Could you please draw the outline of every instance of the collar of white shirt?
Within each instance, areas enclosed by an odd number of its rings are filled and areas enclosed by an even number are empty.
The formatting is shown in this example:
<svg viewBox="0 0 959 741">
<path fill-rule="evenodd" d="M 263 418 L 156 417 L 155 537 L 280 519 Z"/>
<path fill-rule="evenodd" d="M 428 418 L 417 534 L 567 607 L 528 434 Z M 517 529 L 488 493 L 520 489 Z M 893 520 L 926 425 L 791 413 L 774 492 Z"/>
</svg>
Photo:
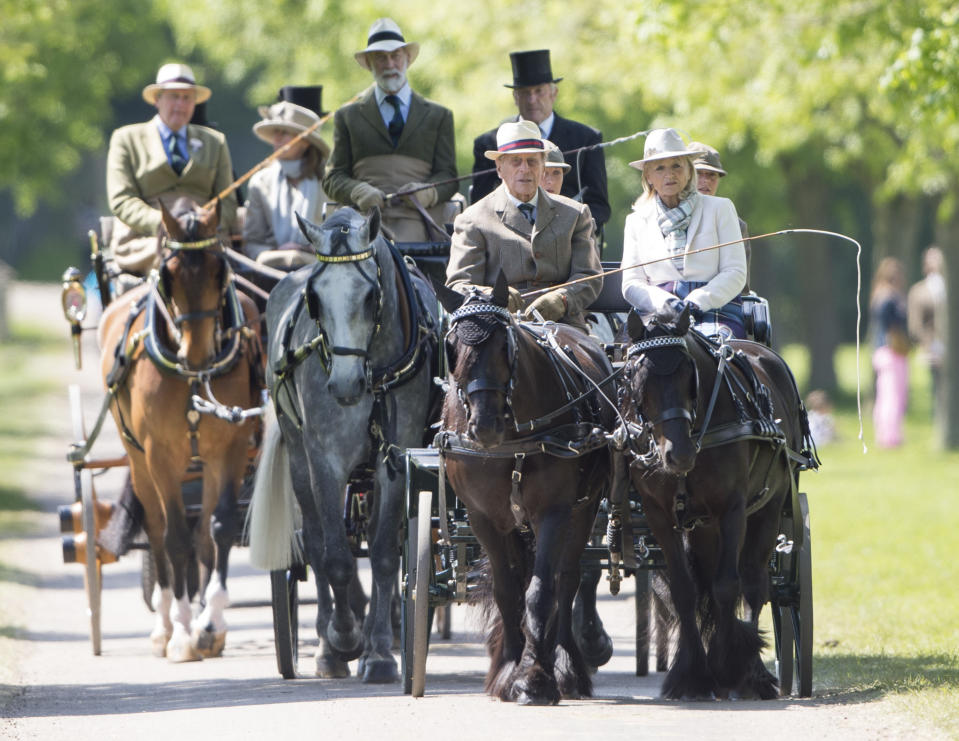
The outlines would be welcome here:
<svg viewBox="0 0 959 741">
<path fill-rule="evenodd" d="M 549 140 L 555 120 L 555 113 L 551 113 L 547 119 L 540 123 L 538 125 L 544 138 Z"/>
<path fill-rule="evenodd" d="M 165 143 L 172 134 L 181 137 L 185 142 L 186 138 L 186 127 L 181 128 L 181 130 L 175 132 L 171 129 L 158 117 L 157 120 L 157 126 L 162 138 Z"/>
<path fill-rule="evenodd" d="M 521 203 L 528 203 L 533 206 L 533 223 L 535 223 L 537 212 L 538 189 L 536 195 L 529 201 L 524 202 L 513 196 L 507 188 L 506 194 L 511 203 L 518 209 Z"/>
<path fill-rule="evenodd" d="M 387 123 L 391 120 L 394 112 L 393 106 L 385 101 L 386 97 L 391 94 L 383 90 L 379 85 L 375 85 L 374 89 L 374 93 L 377 104 Z M 405 122 L 408 118 L 412 92 L 408 82 L 406 82 L 402 88 L 395 95 L 399 98 L 401 105 L 401 113 Z"/>
</svg>

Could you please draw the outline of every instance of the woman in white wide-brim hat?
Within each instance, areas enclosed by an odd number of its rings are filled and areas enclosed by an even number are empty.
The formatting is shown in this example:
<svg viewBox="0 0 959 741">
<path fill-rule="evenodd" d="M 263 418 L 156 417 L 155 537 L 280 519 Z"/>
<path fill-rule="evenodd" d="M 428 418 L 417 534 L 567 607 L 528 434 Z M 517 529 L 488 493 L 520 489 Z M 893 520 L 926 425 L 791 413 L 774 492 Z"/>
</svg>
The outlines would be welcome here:
<svg viewBox="0 0 959 741">
<path fill-rule="evenodd" d="M 725 326 L 733 337 L 745 337 L 740 295 L 746 280 L 746 258 L 735 207 L 729 199 L 699 194 L 692 159 L 700 153 L 687 147 L 675 128 L 651 130 L 646 139 L 643 159 L 629 163 L 642 172 L 643 195 L 638 198 L 625 224 L 623 259 L 623 295 L 641 315 L 650 316 L 666 309 L 681 310 L 684 303 L 689 305 L 698 328 L 706 334 L 714 334 Z M 718 249 L 692 254 L 688 253 L 723 243 L 732 243 Z"/>
<path fill-rule="evenodd" d="M 293 269 L 312 262 L 313 250 L 297 224 L 296 213 L 315 223 L 321 222 L 324 203 L 328 200 L 321 186 L 331 149 L 315 127 L 322 113 L 320 102 L 322 86 L 286 86 L 281 90 L 276 103 L 258 108 L 262 119 L 253 126 L 254 133 L 277 151 L 304 132 L 309 132 L 276 158 L 271 164 L 256 173 L 251 180 L 243 233 L 245 254 L 262 263 L 282 269 Z"/>
</svg>

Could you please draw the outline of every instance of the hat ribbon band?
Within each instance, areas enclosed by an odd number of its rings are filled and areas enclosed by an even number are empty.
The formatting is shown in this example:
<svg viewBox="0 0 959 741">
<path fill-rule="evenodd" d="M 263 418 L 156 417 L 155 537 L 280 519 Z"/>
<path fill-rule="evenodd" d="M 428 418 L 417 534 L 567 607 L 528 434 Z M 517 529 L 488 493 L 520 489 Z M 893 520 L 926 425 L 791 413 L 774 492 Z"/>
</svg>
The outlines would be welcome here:
<svg viewBox="0 0 959 741">
<path fill-rule="evenodd" d="M 391 31 L 382 31 L 371 35 L 368 38 L 368 45 L 385 40 L 396 40 L 405 43 L 405 39 L 401 34 Z"/>
<path fill-rule="evenodd" d="M 165 80 L 157 84 L 180 83 L 186 83 L 191 85 L 195 85 L 195 80 L 191 78 L 183 76 Z"/>
<path fill-rule="evenodd" d="M 530 148 L 545 149 L 541 139 L 522 139 L 506 143 L 497 148 L 499 152 L 508 152 L 520 148 Z"/>
</svg>

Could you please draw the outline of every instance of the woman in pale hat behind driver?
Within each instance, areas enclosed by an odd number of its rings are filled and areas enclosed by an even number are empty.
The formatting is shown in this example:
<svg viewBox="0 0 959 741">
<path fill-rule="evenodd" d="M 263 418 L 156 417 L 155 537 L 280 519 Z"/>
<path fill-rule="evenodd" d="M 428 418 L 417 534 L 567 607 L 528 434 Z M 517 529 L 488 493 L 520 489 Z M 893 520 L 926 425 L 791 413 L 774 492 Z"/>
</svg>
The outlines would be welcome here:
<svg viewBox="0 0 959 741">
<path fill-rule="evenodd" d="M 321 187 L 331 147 L 321 137 L 318 127 L 310 131 L 320 120 L 322 86 L 287 86 L 281 89 L 275 104 L 258 108 L 262 120 L 254 124 L 253 131 L 261 139 L 279 150 L 305 131 L 309 132 L 285 150 L 269 165 L 255 173 L 251 180 L 243 233 L 245 253 L 261 263 L 282 269 L 293 269 L 309 263 L 313 258 L 313 250 L 297 224 L 296 213 L 316 224 L 323 220 L 323 207 L 328 198 Z"/>
<path fill-rule="evenodd" d="M 628 164 L 641 171 L 643 192 L 626 218 L 623 254 L 623 296 L 642 316 L 654 315 L 669 306 L 679 309 L 688 304 L 699 329 L 706 334 L 714 334 L 725 328 L 736 338 L 746 337 L 740 295 L 746 280 L 746 258 L 735 205 L 728 199 L 699 193 L 692 159 L 700 153 L 686 146 L 675 128 L 652 130 L 646 138 L 643 159 Z M 695 251 L 729 242 L 716 250 Z"/>
</svg>

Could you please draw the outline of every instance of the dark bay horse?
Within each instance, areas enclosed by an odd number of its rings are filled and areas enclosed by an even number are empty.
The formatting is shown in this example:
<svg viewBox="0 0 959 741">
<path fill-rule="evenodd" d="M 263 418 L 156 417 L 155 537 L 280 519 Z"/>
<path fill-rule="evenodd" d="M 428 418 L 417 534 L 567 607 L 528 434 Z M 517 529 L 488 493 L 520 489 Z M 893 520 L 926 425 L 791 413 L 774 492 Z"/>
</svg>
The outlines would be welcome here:
<svg viewBox="0 0 959 741">
<path fill-rule="evenodd" d="M 782 359 L 766 346 L 743 339 L 717 345 L 690 329 L 689 310 L 667 307 L 645 327 L 631 316 L 629 349 L 620 407 L 629 429 L 627 453 L 616 458 L 614 488 L 622 483 L 628 458 L 629 476 L 641 499 L 647 521 L 666 558 L 669 590 L 679 624 L 678 647 L 661 689 L 666 698 L 744 697 L 768 699 L 777 696 L 777 682 L 759 658 L 764 643 L 758 629 L 758 614 L 768 598 L 768 563 L 776 543 L 784 502 L 798 483 L 799 470 L 818 466 L 805 414 L 792 374 Z"/>
<path fill-rule="evenodd" d="M 110 303 L 100 322 L 101 369 L 109 392 L 114 397 L 111 408 L 128 456 L 133 490 L 143 508 L 144 524 L 156 570 L 156 622 L 151 638 L 154 653 L 179 663 L 221 654 L 226 638 L 227 575 L 229 552 L 240 526 L 236 504 L 255 430 L 254 408 L 260 403 L 262 384 L 262 356 L 258 335 L 259 315 L 251 300 L 236 293 L 216 232 L 219 210 L 199 211 L 185 198 L 173 205 L 172 214 L 162 206 L 161 267 L 147 282 Z M 182 495 L 182 482 L 190 464 L 202 466 L 202 504 L 196 527 L 189 527 Z M 205 589 L 203 611 L 193 620 L 188 585 L 196 583 L 197 561 L 199 585 Z M 202 406 L 234 410 L 232 419 L 200 413 Z"/>
<path fill-rule="evenodd" d="M 439 298 L 452 317 L 445 344 L 450 372 L 437 443 L 445 459 L 446 471 L 458 497 L 467 504 L 471 528 L 487 553 L 491 575 L 492 621 L 486 645 L 492 661 L 486 679 L 486 691 L 502 699 L 527 704 L 555 704 L 560 698 L 592 695 L 590 672 L 571 631 L 572 604 L 580 579 L 580 560 L 591 531 L 600 497 L 607 488 L 610 468 L 605 432 L 611 426 L 612 402 L 606 403 L 597 389 L 613 396 L 610 362 L 598 344 L 579 330 L 564 324 L 520 324 L 507 310 L 507 287 L 501 275 L 489 297 L 476 292 L 468 298 L 438 287 Z"/>
<path fill-rule="evenodd" d="M 348 676 L 348 660 L 359 658 L 363 682 L 398 682 L 399 674 L 392 653 L 391 598 L 398 577 L 400 532 L 404 498 L 404 449 L 422 445 L 430 403 L 436 303 L 429 285 L 411 275 L 400 257 L 379 232 L 379 211 L 365 218 L 352 209 L 344 207 L 318 226 L 301 219 L 299 224 L 316 251 L 317 262 L 285 277 L 271 292 L 267 306 L 268 349 L 267 380 L 279 423 L 268 423 L 250 511 L 250 548 L 253 565 L 273 570 L 287 568 L 294 558 L 295 502 L 299 507 L 306 558 L 313 570 L 318 592 L 316 675 L 326 677 Z M 344 521 L 344 494 L 352 473 L 363 465 L 373 470 L 374 490 L 370 501 L 368 541 L 373 584 L 369 616 L 362 622 L 363 597 Z"/>
</svg>

